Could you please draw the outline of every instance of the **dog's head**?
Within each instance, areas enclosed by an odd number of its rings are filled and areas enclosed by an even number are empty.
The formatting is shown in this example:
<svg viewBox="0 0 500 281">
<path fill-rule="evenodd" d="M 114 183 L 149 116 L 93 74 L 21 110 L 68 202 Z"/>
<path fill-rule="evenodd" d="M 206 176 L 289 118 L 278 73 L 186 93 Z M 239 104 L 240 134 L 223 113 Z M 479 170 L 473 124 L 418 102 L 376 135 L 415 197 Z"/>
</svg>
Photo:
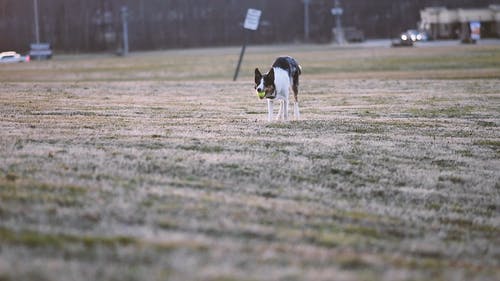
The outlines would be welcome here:
<svg viewBox="0 0 500 281">
<path fill-rule="evenodd" d="M 259 92 L 265 92 L 265 96 L 260 98 L 262 99 L 264 98 L 273 99 L 277 96 L 275 90 L 276 88 L 274 80 L 274 70 L 272 67 L 270 70 L 267 74 L 262 75 L 258 68 L 256 68 L 255 71 L 255 89 Z"/>
</svg>

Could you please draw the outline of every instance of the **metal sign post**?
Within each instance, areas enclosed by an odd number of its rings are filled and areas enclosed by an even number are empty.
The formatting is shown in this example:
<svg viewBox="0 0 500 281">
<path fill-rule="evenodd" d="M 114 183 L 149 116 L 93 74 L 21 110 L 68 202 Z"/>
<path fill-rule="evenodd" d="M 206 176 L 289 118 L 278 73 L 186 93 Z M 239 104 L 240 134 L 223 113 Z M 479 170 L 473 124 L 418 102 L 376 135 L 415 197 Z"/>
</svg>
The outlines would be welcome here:
<svg viewBox="0 0 500 281">
<path fill-rule="evenodd" d="M 128 10 L 126 6 L 122 6 L 121 9 L 122 20 L 123 32 L 123 51 L 122 55 L 125 56 L 127 56 L 129 51 L 128 32 Z"/>
<path fill-rule="evenodd" d="M 35 29 L 36 43 L 38 44 L 40 43 L 39 26 L 39 17 L 38 4 L 38 0 L 34 0 L 34 13 Z"/>
<path fill-rule="evenodd" d="M 309 42 L 310 32 L 310 19 L 309 13 L 310 15 L 309 8 L 309 7 L 311 0 L 303 0 L 304 4 L 304 42 Z"/>
<path fill-rule="evenodd" d="M 233 81 L 236 81 L 238 76 L 243 57 L 246 49 L 246 47 L 248 40 L 249 34 L 249 30 L 254 31 L 258 29 L 260 18 L 262 11 L 254 9 L 248 9 L 245 20 L 244 25 L 244 40 L 242 48 L 240 54 L 237 66 L 234 74 Z"/>
</svg>

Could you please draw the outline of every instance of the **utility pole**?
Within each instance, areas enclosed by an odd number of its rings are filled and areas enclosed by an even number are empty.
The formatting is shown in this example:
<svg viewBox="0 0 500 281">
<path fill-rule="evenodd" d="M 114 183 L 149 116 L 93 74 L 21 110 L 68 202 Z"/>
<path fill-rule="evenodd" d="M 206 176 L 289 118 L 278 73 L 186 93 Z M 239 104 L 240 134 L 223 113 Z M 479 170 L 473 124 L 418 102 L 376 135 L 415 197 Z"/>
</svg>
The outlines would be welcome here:
<svg viewBox="0 0 500 281">
<path fill-rule="evenodd" d="M 123 47 L 122 54 L 123 56 L 127 56 L 129 51 L 128 32 L 128 11 L 126 6 L 122 6 L 121 9 L 122 22 L 123 30 Z"/>
<path fill-rule="evenodd" d="M 39 19 L 38 4 L 38 0 L 34 0 L 34 15 L 35 29 L 36 43 L 38 44 L 40 43 L 39 26 Z"/>
<path fill-rule="evenodd" d="M 335 0 L 334 3 L 334 7 L 332 10 L 332 15 L 334 15 L 336 19 L 335 36 L 335 42 L 340 45 L 344 44 L 345 43 L 345 39 L 344 34 L 341 23 L 341 17 L 343 13 L 343 9 L 342 9 L 340 4 L 340 0 Z"/>
<path fill-rule="evenodd" d="M 309 42 L 310 26 L 309 7 L 311 0 L 303 0 L 304 4 L 304 40 L 305 42 Z"/>
</svg>

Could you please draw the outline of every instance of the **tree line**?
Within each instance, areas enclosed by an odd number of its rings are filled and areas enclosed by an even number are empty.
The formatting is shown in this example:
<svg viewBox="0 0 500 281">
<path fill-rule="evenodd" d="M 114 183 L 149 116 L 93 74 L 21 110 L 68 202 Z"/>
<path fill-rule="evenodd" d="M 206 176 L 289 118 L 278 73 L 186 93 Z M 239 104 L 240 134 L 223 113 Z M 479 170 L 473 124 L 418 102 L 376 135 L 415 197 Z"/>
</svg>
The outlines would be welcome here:
<svg viewBox="0 0 500 281">
<path fill-rule="evenodd" d="M 212 46 L 240 45 L 244 37 L 242 26 L 247 8 L 255 8 L 263 11 L 259 30 L 251 34 L 251 44 L 266 44 L 300 42 L 304 41 L 304 0 L 84 0 L 38 0 L 40 36 L 42 42 L 49 42 L 57 52 L 82 52 L 113 51 L 120 48 L 122 34 L 120 8 L 125 5 L 128 9 L 129 42 L 131 50 L 142 50 Z M 342 0 L 341 4 L 344 10 L 342 21 L 344 26 L 352 26 L 363 30 L 367 38 L 386 37 L 394 36 L 402 30 L 415 27 L 419 17 L 419 10 L 427 6 L 470 7 L 486 7 L 490 0 Z M 28 51 L 30 43 L 35 42 L 33 0 L 0 0 L 0 50 Z M 331 41 L 335 18 L 329 13 L 334 4 L 334 0 L 310 0 L 310 41 L 317 43 L 326 43 Z"/>
</svg>

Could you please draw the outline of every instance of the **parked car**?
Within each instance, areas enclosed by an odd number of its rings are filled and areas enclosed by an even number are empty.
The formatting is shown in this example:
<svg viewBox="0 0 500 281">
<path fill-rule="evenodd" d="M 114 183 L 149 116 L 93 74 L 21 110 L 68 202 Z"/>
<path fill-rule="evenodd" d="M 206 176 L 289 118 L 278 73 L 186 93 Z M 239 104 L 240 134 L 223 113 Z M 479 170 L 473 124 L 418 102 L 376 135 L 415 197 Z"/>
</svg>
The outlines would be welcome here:
<svg viewBox="0 0 500 281">
<path fill-rule="evenodd" d="M 409 47 L 413 46 L 414 41 L 412 40 L 411 36 L 412 35 L 405 32 L 401 34 L 400 34 L 399 38 L 392 41 L 392 46 L 395 47 Z"/>
<path fill-rule="evenodd" d="M 354 27 L 345 27 L 344 30 L 344 34 L 346 41 L 351 42 L 361 42 L 365 41 L 365 37 L 363 31 Z"/>
<path fill-rule="evenodd" d="M 413 42 L 420 41 L 429 41 L 430 39 L 428 35 L 425 31 L 421 31 L 413 29 L 411 29 L 406 31 L 410 38 Z"/>
<path fill-rule="evenodd" d="M 411 29 L 409 30 L 407 30 L 406 33 L 411 41 L 415 42 L 418 41 L 422 40 L 422 36 L 417 30 Z"/>
<path fill-rule="evenodd" d="M 0 55 L 0 63 L 13 63 L 24 62 L 28 62 L 30 61 L 30 57 L 29 55 L 25 56 L 23 56 L 13 51 L 8 51 L 6 52 L 1 52 Z"/>
</svg>

